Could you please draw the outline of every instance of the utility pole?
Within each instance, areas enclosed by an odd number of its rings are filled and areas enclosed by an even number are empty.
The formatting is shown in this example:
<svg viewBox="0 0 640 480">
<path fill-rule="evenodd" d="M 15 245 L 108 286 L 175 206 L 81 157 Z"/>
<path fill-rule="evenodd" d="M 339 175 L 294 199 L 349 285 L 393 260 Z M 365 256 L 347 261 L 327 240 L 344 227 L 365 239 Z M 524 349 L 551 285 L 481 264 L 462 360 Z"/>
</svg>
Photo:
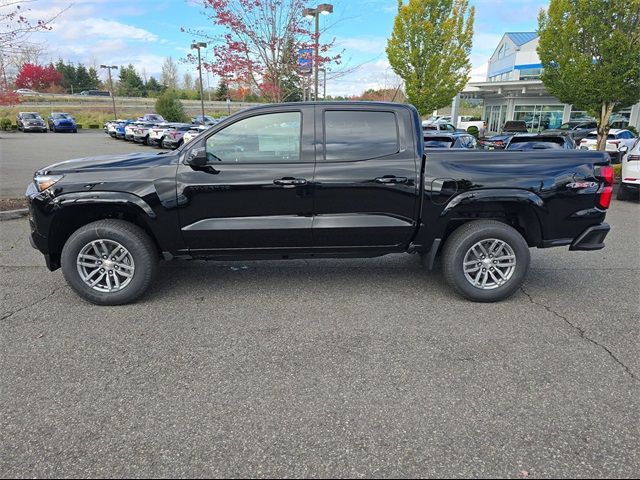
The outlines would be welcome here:
<svg viewBox="0 0 640 480">
<path fill-rule="evenodd" d="M 116 106 L 115 101 L 115 95 L 113 87 L 112 77 L 111 70 L 113 69 L 117 70 L 118 66 L 99 65 L 101 69 L 107 69 L 108 71 L 111 94 L 113 106 L 114 120 L 117 120 Z"/>
<path fill-rule="evenodd" d="M 198 65 L 200 85 L 200 91 L 202 114 L 202 119 L 203 125 L 205 122 L 204 98 L 203 91 L 202 67 L 201 58 L 201 48 L 206 48 L 207 44 L 203 42 L 199 42 L 197 43 L 195 42 L 191 44 L 191 49 L 198 49 Z"/>
<path fill-rule="evenodd" d="M 315 31 L 314 54 L 313 64 L 314 72 L 314 87 L 315 101 L 318 101 L 319 85 L 319 39 L 320 35 L 319 28 L 319 15 L 327 15 L 333 12 L 333 5 L 329 4 L 321 4 L 314 8 L 307 8 L 303 9 L 303 17 L 310 19 L 315 19 Z"/>
</svg>

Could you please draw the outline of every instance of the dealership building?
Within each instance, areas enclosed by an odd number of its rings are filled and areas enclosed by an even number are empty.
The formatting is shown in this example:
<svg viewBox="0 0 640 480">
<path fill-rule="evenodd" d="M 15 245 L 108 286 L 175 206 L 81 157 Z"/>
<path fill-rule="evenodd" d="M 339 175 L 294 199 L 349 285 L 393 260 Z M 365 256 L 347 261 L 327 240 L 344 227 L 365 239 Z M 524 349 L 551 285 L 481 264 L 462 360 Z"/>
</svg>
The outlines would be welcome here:
<svg viewBox="0 0 640 480">
<path fill-rule="evenodd" d="M 475 99 L 482 99 L 484 103 L 484 118 L 487 122 L 487 131 L 499 133 L 506 120 L 524 120 L 532 132 L 559 127 L 562 123 L 572 120 L 588 119 L 589 115 L 585 112 L 573 109 L 571 105 L 564 104 L 547 92 L 540 78 L 542 67 L 537 51 L 539 39 L 537 32 L 509 32 L 504 34 L 489 62 L 486 81 L 468 84 L 460 98 Z M 612 128 L 625 128 L 629 125 L 640 128 L 640 102 L 632 107 L 613 114 L 611 120 Z"/>
</svg>

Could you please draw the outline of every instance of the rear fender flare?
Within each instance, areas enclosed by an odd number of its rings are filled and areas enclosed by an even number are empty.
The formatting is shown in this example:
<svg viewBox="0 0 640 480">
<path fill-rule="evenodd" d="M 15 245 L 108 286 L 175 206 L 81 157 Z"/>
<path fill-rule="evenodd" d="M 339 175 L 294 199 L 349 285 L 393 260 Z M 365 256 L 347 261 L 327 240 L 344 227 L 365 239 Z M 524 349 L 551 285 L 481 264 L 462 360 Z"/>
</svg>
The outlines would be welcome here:
<svg viewBox="0 0 640 480">
<path fill-rule="evenodd" d="M 452 213 L 457 208 L 465 205 L 479 203 L 514 203 L 532 207 L 538 216 L 548 213 L 546 206 L 542 198 L 533 192 L 520 189 L 489 189 L 485 190 L 480 190 L 468 191 L 460 194 L 453 197 L 440 214 L 442 218 Z"/>
</svg>

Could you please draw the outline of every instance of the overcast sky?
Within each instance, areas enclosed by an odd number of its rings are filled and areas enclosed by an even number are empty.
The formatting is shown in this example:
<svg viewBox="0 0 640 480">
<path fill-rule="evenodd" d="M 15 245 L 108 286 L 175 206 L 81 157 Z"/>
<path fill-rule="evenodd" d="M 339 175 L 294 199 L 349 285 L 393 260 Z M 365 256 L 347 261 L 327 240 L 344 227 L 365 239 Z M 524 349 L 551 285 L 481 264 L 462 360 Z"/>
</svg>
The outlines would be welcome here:
<svg viewBox="0 0 640 480">
<path fill-rule="evenodd" d="M 177 60 L 186 57 L 192 36 L 180 31 L 181 27 L 213 29 L 210 21 L 202 14 L 203 9 L 197 0 L 36 0 L 28 5 L 32 10 L 28 16 L 45 18 L 72 2 L 71 7 L 56 20 L 51 31 L 38 35 L 38 39 L 48 45 L 49 59 L 55 62 L 58 58 L 90 65 L 108 64 L 123 65 L 131 63 L 140 71 L 145 70 L 147 75 L 159 77 L 163 60 L 170 55 Z M 336 50 L 344 50 L 344 63 L 333 70 L 356 70 L 328 82 L 327 93 L 331 95 L 360 94 L 364 89 L 396 86 L 397 82 L 390 68 L 384 51 L 397 9 L 397 0 L 333 0 L 335 14 L 321 17 L 322 28 L 327 30 L 327 36 L 336 37 Z M 536 0 L 470 0 L 476 8 L 473 51 L 470 57 L 473 65 L 472 80 L 481 81 L 485 79 L 487 61 L 505 31 L 536 31 L 538 10 L 548 7 L 548 1 Z M 189 71 L 195 76 L 196 72 L 191 65 L 179 64 L 181 73 Z M 209 77 L 211 86 L 217 85 L 217 79 Z"/>
</svg>

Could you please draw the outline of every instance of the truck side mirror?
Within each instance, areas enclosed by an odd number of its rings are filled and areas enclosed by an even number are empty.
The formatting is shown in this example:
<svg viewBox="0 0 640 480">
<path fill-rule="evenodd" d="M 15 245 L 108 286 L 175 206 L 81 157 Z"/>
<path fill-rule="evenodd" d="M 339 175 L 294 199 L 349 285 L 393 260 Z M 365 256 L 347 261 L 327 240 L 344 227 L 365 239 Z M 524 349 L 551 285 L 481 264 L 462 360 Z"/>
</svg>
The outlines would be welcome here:
<svg viewBox="0 0 640 480">
<path fill-rule="evenodd" d="M 619 153 L 627 153 L 629 149 L 627 145 L 622 145 L 618 150 Z"/>
<path fill-rule="evenodd" d="M 191 166 L 197 168 L 206 166 L 207 162 L 206 148 L 203 146 L 196 146 L 191 149 L 187 155 L 187 163 Z"/>
</svg>

